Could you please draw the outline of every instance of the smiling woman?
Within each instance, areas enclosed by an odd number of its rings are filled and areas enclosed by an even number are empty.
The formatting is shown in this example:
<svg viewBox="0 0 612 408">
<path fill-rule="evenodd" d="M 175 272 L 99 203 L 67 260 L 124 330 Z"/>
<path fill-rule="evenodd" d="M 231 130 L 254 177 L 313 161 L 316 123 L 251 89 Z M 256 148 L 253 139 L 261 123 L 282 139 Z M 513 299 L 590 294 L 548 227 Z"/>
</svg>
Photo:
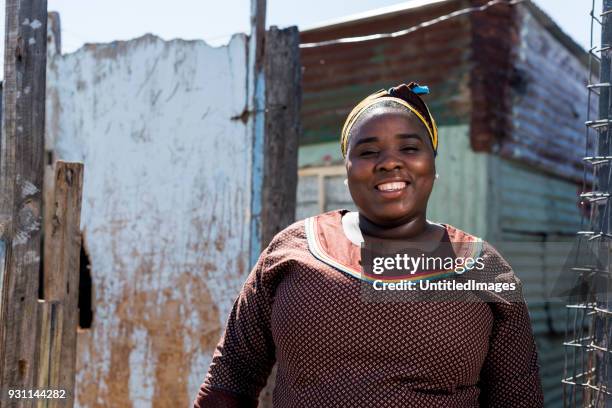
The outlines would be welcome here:
<svg viewBox="0 0 612 408">
<path fill-rule="evenodd" d="M 414 83 L 374 93 L 358 104 L 348 117 L 342 132 L 341 147 L 345 160 L 348 188 L 358 211 L 337 210 L 299 221 L 279 233 L 263 252 L 237 298 L 207 374 L 194 403 L 194 407 L 254 407 L 275 362 L 279 365 L 273 395 L 274 407 L 521 407 L 541 407 L 543 403 L 536 349 L 519 278 L 491 245 L 450 225 L 427 221 L 427 204 L 436 178 L 437 130 L 435 121 L 419 95 L 429 90 Z M 383 286 L 366 273 L 368 258 L 361 246 L 391 247 L 400 242 L 419 249 L 417 256 L 434 255 L 461 259 L 479 259 L 483 269 L 419 271 L 408 280 L 385 279 L 409 290 L 417 280 L 440 280 L 440 287 L 473 288 L 477 280 L 516 289 L 511 296 L 488 290 L 473 292 L 461 301 L 431 296 L 372 299 L 366 296 L 368 286 Z"/>
<path fill-rule="evenodd" d="M 426 106 L 411 88 L 426 89 L 413 84 L 392 88 L 389 92 L 381 91 L 367 98 L 352 111 L 343 130 L 342 144 L 346 162 L 348 184 L 352 198 L 362 214 L 361 225 L 366 229 L 365 233 L 377 231 L 379 226 L 384 227 L 381 231 L 385 237 L 391 238 L 395 237 L 402 238 L 414 235 L 410 230 L 426 228 L 435 230 L 436 226 L 430 226 L 426 222 L 425 216 L 427 201 L 432 190 L 435 176 L 435 159 L 437 144 L 437 131 L 433 120 Z M 441 227 L 438 232 L 441 238 Z"/>
</svg>

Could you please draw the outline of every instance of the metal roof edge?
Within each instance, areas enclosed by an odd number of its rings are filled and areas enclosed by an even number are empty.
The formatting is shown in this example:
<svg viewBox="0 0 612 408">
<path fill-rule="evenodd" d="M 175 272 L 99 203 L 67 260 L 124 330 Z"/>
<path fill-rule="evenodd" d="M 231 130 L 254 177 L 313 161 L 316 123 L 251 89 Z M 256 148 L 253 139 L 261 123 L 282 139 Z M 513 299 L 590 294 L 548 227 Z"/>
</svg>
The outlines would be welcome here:
<svg viewBox="0 0 612 408">
<path fill-rule="evenodd" d="M 337 28 L 344 25 L 357 22 L 366 22 L 374 19 L 383 18 L 393 14 L 434 5 L 436 4 L 448 2 L 457 0 L 412 0 L 394 5 L 359 13 L 353 14 L 339 18 L 329 20 L 314 24 L 305 28 L 300 28 L 300 33 L 305 33 L 321 29 L 326 29 Z"/>
<path fill-rule="evenodd" d="M 412 10 L 457 0 L 411 0 L 398 4 L 376 9 L 322 22 L 300 29 L 300 33 L 306 33 L 323 29 L 331 29 L 358 22 L 365 22 L 386 17 L 393 14 L 405 12 Z M 565 47 L 585 65 L 588 65 L 588 52 L 570 36 L 543 10 L 535 4 L 533 0 L 527 0 L 522 3 L 543 27 L 547 30 Z"/>
<path fill-rule="evenodd" d="M 528 10 L 545 29 L 550 32 L 553 37 L 557 40 L 575 56 L 586 66 L 588 66 L 588 52 L 569 35 L 542 9 L 532 0 L 528 0 L 523 3 Z"/>
</svg>

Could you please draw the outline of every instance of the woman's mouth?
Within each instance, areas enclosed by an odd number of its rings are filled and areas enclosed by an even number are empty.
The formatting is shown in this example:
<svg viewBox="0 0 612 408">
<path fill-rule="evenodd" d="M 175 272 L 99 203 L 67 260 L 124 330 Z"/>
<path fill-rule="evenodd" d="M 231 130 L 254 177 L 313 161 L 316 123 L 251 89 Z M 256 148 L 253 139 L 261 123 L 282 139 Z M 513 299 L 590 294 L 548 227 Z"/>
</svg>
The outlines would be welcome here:
<svg viewBox="0 0 612 408">
<path fill-rule="evenodd" d="M 377 185 L 375 187 L 380 197 L 386 200 L 394 200 L 398 199 L 402 197 L 406 194 L 407 188 L 409 183 L 402 181 L 393 181 L 391 182 L 384 182 Z"/>
<path fill-rule="evenodd" d="M 376 189 L 382 192 L 395 192 L 400 191 L 406 188 L 407 184 L 406 182 L 389 182 L 385 183 L 382 183 L 376 186 Z"/>
</svg>

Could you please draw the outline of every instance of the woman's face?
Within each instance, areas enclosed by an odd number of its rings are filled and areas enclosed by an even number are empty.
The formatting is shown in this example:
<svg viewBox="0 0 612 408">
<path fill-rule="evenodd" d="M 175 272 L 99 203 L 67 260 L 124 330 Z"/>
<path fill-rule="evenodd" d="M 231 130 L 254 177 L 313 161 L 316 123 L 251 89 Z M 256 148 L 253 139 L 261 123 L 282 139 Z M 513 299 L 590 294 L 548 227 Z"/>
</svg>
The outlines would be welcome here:
<svg viewBox="0 0 612 408">
<path fill-rule="evenodd" d="M 428 198 L 432 190 L 435 176 L 434 154 L 426 128 L 415 116 L 403 110 L 385 107 L 379 107 L 365 113 L 353 127 L 348 147 L 346 162 L 347 176 L 350 193 L 361 214 L 371 221 L 382 226 L 398 226 L 420 216 L 425 217 Z"/>
</svg>

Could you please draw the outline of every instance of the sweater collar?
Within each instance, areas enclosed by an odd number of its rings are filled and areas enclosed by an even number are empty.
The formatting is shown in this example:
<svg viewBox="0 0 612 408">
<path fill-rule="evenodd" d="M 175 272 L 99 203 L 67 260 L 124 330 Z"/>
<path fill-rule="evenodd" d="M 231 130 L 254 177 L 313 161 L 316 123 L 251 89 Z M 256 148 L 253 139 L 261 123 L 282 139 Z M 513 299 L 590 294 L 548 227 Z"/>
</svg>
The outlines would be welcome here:
<svg viewBox="0 0 612 408">
<path fill-rule="evenodd" d="M 305 219 L 306 235 L 309 249 L 313 256 L 323 262 L 352 276 L 363 279 L 361 264 L 361 244 L 364 238 L 354 219 L 349 218 L 356 216 L 344 209 L 325 213 Z M 479 256 L 482 250 L 483 241 L 479 238 L 465 232 L 448 224 L 441 224 L 446 230 L 447 235 L 456 256 L 466 258 Z M 349 217 L 343 220 L 344 215 Z"/>
</svg>

